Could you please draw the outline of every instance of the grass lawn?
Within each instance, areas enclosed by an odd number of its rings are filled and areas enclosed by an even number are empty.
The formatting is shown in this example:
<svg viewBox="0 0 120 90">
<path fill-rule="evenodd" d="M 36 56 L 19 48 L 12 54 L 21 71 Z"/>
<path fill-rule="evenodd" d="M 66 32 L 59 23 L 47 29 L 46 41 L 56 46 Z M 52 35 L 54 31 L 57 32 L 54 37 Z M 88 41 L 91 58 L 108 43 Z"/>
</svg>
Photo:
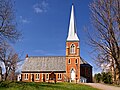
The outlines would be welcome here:
<svg viewBox="0 0 120 90">
<path fill-rule="evenodd" d="M 80 84 L 66 83 L 55 83 L 57 84 L 49 83 L 32 83 L 18 82 L 0 82 L 0 90 L 98 90 L 100 89 L 96 89 L 92 87 Z"/>
</svg>

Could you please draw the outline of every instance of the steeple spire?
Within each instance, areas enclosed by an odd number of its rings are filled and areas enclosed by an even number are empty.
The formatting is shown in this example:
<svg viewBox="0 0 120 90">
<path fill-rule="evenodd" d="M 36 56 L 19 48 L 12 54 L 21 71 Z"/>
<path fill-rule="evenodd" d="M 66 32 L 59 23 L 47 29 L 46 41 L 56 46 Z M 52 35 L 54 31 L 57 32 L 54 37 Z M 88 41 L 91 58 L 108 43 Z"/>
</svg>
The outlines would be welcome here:
<svg viewBox="0 0 120 90">
<path fill-rule="evenodd" d="M 72 3 L 71 15 L 70 19 L 69 30 L 68 34 L 67 41 L 79 41 L 79 39 L 76 32 L 76 27 L 75 23 L 74 10 L 74 5 Z"/>
</svg>

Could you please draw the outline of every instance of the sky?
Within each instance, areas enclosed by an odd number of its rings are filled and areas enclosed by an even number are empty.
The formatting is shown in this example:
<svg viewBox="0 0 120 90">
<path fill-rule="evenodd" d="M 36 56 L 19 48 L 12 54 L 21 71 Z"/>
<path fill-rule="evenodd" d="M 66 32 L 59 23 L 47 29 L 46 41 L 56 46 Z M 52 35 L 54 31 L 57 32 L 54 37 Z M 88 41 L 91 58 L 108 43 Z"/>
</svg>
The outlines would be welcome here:
<svg viewBox="0 0 120 90">
<path fill-rule="evenodd" d="M 24 60 L 25 57 L 27 53 L 29 57 L 30 56 L 65 56 L 66 41 L 68 32 L 70 16 L 70 14 L 72 3 L 74 4 L 76 24 L 77 30 L 77 34 L 80 40 L 80 54 L 82 58 L 83 58 L 93 66 L 93 73 L 94 73 L 98 72 L 97 68 L 94 63 L 94 62 L 91 57 L 90 53 L 91 49 L 87 43 L 88 42 L 88 38 L 86 32 L 84 28 L 86 27 L 90 29 L 91 29 L 92 26 L 91 25 L 90 15 L 89 4 L 90 4 L 92 0 L 15 0 L 15 6 L 16 14 L 15 12 L 17 24 L 18 31 L 19 30 L 22 32 L 22 36 L 20 40 L 15 44 L 14 45 L 15 49 Z"/>
</svg>

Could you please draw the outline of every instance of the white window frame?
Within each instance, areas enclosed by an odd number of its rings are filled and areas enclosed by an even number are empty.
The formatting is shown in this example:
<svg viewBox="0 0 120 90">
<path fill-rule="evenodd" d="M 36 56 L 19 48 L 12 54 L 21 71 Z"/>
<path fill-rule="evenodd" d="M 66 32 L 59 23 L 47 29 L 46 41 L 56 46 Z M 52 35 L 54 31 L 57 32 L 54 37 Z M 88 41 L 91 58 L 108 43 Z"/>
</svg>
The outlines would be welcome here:
<svg viewBox="0 0 120 90">
<path fill-rule="evenodd" d="M 78 63 L 78 59 L 77 59 L 75 59 L 75 64 L 76 64 L 79 64 Z M 77 63 L 76 62 L 76 60 L 77 60 Z"/>
<path fill-rule="evenodd" d="M 62 78 L 62 74 L 58 74 L 58 80 L 61 80 Z"/>
<path fill-rule="evenodd" d="M 70 49 L 70 54 L 75 54 L 75 45 L 73 44 L 71 44 Z"/>
<path fill-rule="evenodd" d="M 71 64 L 71 59 L 68 59 L 68 64 Z M 70 62 L 69 63 L 69 61 L 70 61 Z"/>
<path fill-rule="evenodd" d="M 27 80 L 28 80 L 28 76 L 29 78 L 28 74 L 25 74 L 24 79 Z"/>
<path fill-rule="evenodd" d="M 39 80 L 40 78 L 40 74 L 37 73 L 36 76 L 36 80 Z"/>
<path fill-rule="evenodd" d="M 46 76 L 46 80 L 49 80 L 49 74 L 47 72 Z"/>
</svg>

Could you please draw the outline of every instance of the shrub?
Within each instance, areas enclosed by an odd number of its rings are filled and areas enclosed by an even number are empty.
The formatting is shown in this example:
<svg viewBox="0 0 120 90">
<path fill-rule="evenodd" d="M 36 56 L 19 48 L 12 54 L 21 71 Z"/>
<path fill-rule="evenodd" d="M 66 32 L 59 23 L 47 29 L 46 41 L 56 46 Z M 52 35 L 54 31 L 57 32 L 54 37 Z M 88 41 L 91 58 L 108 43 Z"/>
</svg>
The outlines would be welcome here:
<svg viewBox="0 0 120 90">
<path fill-rule="evenodd" d="M 110 73 L 108 72 L 103 72 L 101 73 L 95 74 L 94 78 L 97 83 L 100 83 L 101 80 L 103 83 L 110 84 L 112 83 L 112 77 Z"/>
<path fill-rule="evenodd" d="M 102 77 L 101 78 L 104 83 L 111 84 L 112 82 L 112 77 L 110 73 L 108 71 L 107 73 L 103 72 L 101 73 Z"/>
<path fill-rule="evenodd" d="M 101 74 L 99 73 L 97 74 L 95 74 L 94 78 L 97 83 L 100 83 L 101 79 Z"/>
</svg>

